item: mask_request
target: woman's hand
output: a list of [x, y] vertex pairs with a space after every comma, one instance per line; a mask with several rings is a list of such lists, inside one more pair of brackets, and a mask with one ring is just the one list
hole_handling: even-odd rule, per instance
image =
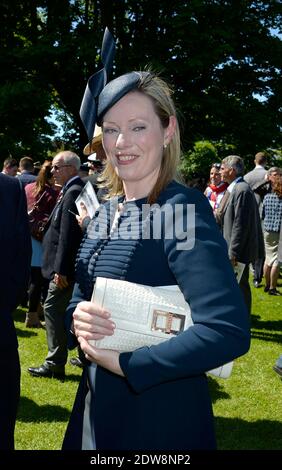
[[56, 284], [59, 289], [63, 289], [67, 287], [68, 287], [69, 283], [68, 285], [67, 277], [58, 273], [56, 273], [53, 280], [55, 284]]
[[119, 357], [120, 353], [118, 351], [102, 349], [91, 346], [84, 338], [78, 336], [78, 340], [81, 348], [85, 355], [86, 359], [97, 364], [98, 365], [120, 376], [124, 377], [123, 371], [121, 370], [119, 362]]
[[83, 203], [83, 206], [81, 205], [80, 215], [76, 215], [76, 218], [78, 223], [80, 227], [82, 227], [84, 219], [89, 216], [86, 206]]
[[110, 312], [100, 307], [96, 304], [91, 302], [80, 302], [77, 306], [73, 314], [73, 330], [78, 339], [81, 348], [84, 353], [86, 358], [100, 366], [105, 368], [118, 375], [124, 376], [119, 364], [119, 354], [117, 351], [101, 349], [91, 346], [88, 341], [101, 339], [108, 335], [109, 336], [114, 334], [115, 324], [110, 318]]
[[85, 302], [79, 302], [73, 314], [73, 327], [75, 335], [84, 339], [87, 341], [90, 340], [98, 340], [104, 338], [104, 336], [109, 336], [113, 334], [115, 326], [114, 322], [110, 318], [110, 312], [100, 307], [95, 303], [83, 301]]

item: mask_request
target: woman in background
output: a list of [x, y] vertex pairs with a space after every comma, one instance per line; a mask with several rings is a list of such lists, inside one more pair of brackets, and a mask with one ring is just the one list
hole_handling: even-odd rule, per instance
[[[25, 326], [29, 328], [38, 328], [42, 327], [39, 317], [38, 311], [40, 307], [41, 296], [44, 285], [44, 281], [41, 273], [42, 259], [42, 242], [37, 240], [31, 236], [32, 247], [31, 271], [28, 298], [29, 302], [28, 307], [28, 311], [26, 314]], [[58, 193], [53, 186], [53, 177], [51, 173], [52, 164], [47, 160], [42, 166], [35, 182], [28, 184], [25, 188], [28, 212], [32, 210], [35, 204], [40, 200], [40, 209], [44, 215], [50, 215], [56, 203]]]
[[280, 233], [280, 229], [282, 221], [282, 175], [280, 174], [271, 182], [272, 192], [267, 194], [264, 198], [263, 203], [262, 215], [264, 230], [264, 236], [266, 256], [264, 266], [264, 274], [266, 286], [265, 286], [264, 291], [271, 295], [280, 296], [281, 294], [277, 289], [277, 283], [280, 268], [278, 260], [278, 249]]
[[204, 193], [208, 199], [213, 210], [215, 212], [219, 205], [228, 186], [229, 185], [221, 180], [220, 170], [221, 164], [219, 163], [214, 163], [211, 168], [210, 173], [210, 182], [206, 189]]

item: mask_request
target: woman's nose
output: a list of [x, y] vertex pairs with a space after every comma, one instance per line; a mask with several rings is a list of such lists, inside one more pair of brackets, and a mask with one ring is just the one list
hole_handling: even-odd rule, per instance
[[128, 134], [129, 133], [124, 132], [120, 132], [118, 135], [116, 142], [116, 147], [118, 148], [122, 148], [129, 145], [130, 141]]

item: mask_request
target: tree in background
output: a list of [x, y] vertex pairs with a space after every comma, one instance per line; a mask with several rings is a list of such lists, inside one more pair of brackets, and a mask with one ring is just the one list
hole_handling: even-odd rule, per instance
[[18, 157], [28, 153], [38, 159], [52, 149], [52, 139], [58, 141], [50, 116], [51, 110], [60, 111], [63, 134], [59, 143], [67, 148], [82, 149], [87, 140], [78, 112], [87, 79], [99, 68], [99, 50], [105, 26], [109, 27], [117, 42], [116, 58], [112, 76], [150, 64], [174, 85], [176, 101], [182, 118], [182, 135], [185, 155], [191, 150], [195, 142], [206, 140], [214, 143], [225, 142], [233, 147], [235, 152], [251, 163], [254, 153], [260, 150], [281, 148], [281, 94], [280, 75], [282, 55], [281, 24], [281, 1], [235, 1], [197, 0], [168, 2], [164, 0], [31, 0], [24, 2], [18, 0], [0, 1], [0, 159], [8, 151]]

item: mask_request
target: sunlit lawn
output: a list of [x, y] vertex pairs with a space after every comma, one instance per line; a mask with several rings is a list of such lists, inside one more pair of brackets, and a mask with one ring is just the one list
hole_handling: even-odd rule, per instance
[[[236, 360], [231, 377], [228, 380], [209, 378], [213, 401], [218, 444], [219, 449], [282, 449], [282, 427], [281, 412], [282, 382], [271, 368], [279, 354], [282, 354], [282, 297], [273, 297], [264, 293], [262, 288], [253, 289], [252, 342], [250, 353]], [[15, 314], [22, 371], [21, 388], [21, 399], [16, 430], [16, 449], [39, 449], [43, 450], [60, 449], [79, 380], [81, 370], [70, 365], [66, 369], [67, 376], [64, 382], [53, 379], [33, 378], [27, 372], [28, 366], [39, 366], [44, 360], [47, 353], [45, 331], [26, 329], [24, 325], [25, 312], [19, 308]], [[71, 355], [75, 355], [75, 350]]]

